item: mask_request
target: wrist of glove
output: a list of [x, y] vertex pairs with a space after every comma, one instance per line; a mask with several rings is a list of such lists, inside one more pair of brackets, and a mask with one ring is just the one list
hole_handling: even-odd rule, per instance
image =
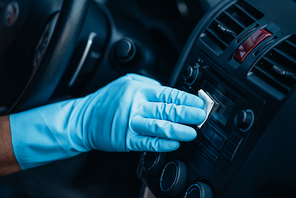
[[196, 130], [183, 124], [201, 124], [206, 117], [206, 113], [201, 109], [205, 106], [203, 100], [193, 95], [167, 87], [162, 86], [155, 80], [134, 74], [130, 74], [116, 80], [92, 94], [82, 98], [65, 101], [41, 107], [20, 113], [10, 115], [10, 122], [13, 148], [17, 159], [22, 169], [30, 168], [51, 162], [55, 160], [67, 158], [92, 149], [114, 152], [139, 151], [145, 151], [168, 152], [178, 149], [179, 145], [179, 141], [190, 141], [196, 138]]

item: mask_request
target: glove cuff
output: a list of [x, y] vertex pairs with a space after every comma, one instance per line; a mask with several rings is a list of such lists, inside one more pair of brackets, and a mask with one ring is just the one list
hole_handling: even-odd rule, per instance
[[[46, 164], [53, 161], [68, 158], [90, 150], [84, 143], [83, 138], [80, 131], [70, 131], [69, 120], [71, 120], [71, 112], [75, 103], [75, 99], [70, 101], [67, 101], [53, 104], [42, 107], [19, 113], [10, 115], [10, 120], [12, 144], [15, 156], [22, 170]], [[72, 121], [71, 123], [76, 123]]]

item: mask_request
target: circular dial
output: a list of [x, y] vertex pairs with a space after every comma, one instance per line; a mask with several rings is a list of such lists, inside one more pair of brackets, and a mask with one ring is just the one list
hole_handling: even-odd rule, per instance
[[188, 84], [188, 85], [192, 85], [196, 80], [198, 76], [199, 72], [199, 70], [198, 66], [193, 66], [195, 67], [189, 66], [187, 66], [183, 71], [182, 77], [183, 77], [184, 82]]
[[115, 44], [115, 54], [118, 60], [125, 62], [130, 60], [134, 57], [135, 53], [135, 47], [132, 41], [129, 40], [125, 38], [124, 38], [120, 40]]
[[111, 59], [117, 68], [125, 70], [135, 69], [135, 68], [140, 66], [139, 62], [143, 59], [143, 52], [140, 43], [135, 40], [136, 39], [128, 38], [123, 38], [116, 42], [116, 43], [113, 47], [113, 49], [111, 55]]
[[178, 160], [174, 160], [170, 162], [169, 162], [164, 168], [161, 175], [160, 182], [160, 186], [161, 190], [163, 193], [172, 197], [179, 197], [182, 192], [185, 189], [187, 177], [187, 165], [183, 162]]
[[239, 127], [243, 132], [247, 131], [252, 127], [254, 120], [254, 114], [252, 110], [243, 110], [239, 111], [235, 117], [234, 122], [235, 126]]
[[213, 196], [212, 190], [210, 186], [202, 182], [197, 182], [189, 187], [186, 192], [184, 198], [212, 198]]
[[156, 175], [160, 174], [165, 164], [165, 153], [148, 152], [144, 152], [142, 159], [142, 164], [144, 171], [152, 175]]

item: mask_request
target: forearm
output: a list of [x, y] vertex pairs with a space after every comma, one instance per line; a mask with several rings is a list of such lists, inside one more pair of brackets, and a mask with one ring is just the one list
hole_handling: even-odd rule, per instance
[[0, 119], [0, 176], [2, 176], [10, 174], [21, 170], [21, 169], [15, 157], [12, 145], [10, 127], [9, 116], [1, 116]]

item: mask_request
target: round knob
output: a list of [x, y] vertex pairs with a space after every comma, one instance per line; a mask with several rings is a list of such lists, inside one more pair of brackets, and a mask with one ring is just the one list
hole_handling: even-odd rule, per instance
[[161, 174], [160, 181], [160, 187], [162, 192], [167, 195], [172, 197], [176, 197], [180, 196], [186, 185], [187, 177], [187, 166], [184, 162], [177, 160], [172, 160], [174, 161], [169, 162], [164, 168]]
[[135, 55], [136, 48], [134, 44], [131, 40], [124, 38], [120, 40], [115, 44], [115, 46], [114, 51], [115, 49], [115, 55], [118, 60], [122, 62], [126, 62], [131, 60]]
[[193, 68], [191, 66], [187, 66], [184, 71], [182, 77], [183, 75], [184, 80], [186, 80], [192, 76], [193, 74]]
[[192, 85], [196, 80], [198, 76], [199, 72], [199, 70], [198, 66], [193, 67], [191, 66], [187, 66], [184, 70], [182, 76], [184, 80], [188, 85]]
[[252, 110], [241, 110], [235, 117], [234, 122], [235, 126], [239, 127], [241, 130], [241, 131], [245, 132], [249, 130], [252, 126], [254, 121], [254, 114]]
[[125, 72], [133, 70], [140, 67], [141, 66], [140, 62], [144, 60], [143, 52], [144, 52], [142, 47], [141, 49], [141, 45], [139, 42], [132, 38], [123, 38], [118, 41], [115, 44], [110, 54], [111, 56], [111, 60], [116, 68], [121, 70], [121, 71]]
[[165, 158], [166, 160], [165, 153], [148, 152], [144, 152], [142, 159], [142, 164], [144, 171], [152, 175], [156, 175], [160, 174], [165, 164]]
[[213, 196], [212, 190], [210, 186], [202, 182], [197, 182], [189, 187], [186, 192], [184, 198], [212, 198]]

